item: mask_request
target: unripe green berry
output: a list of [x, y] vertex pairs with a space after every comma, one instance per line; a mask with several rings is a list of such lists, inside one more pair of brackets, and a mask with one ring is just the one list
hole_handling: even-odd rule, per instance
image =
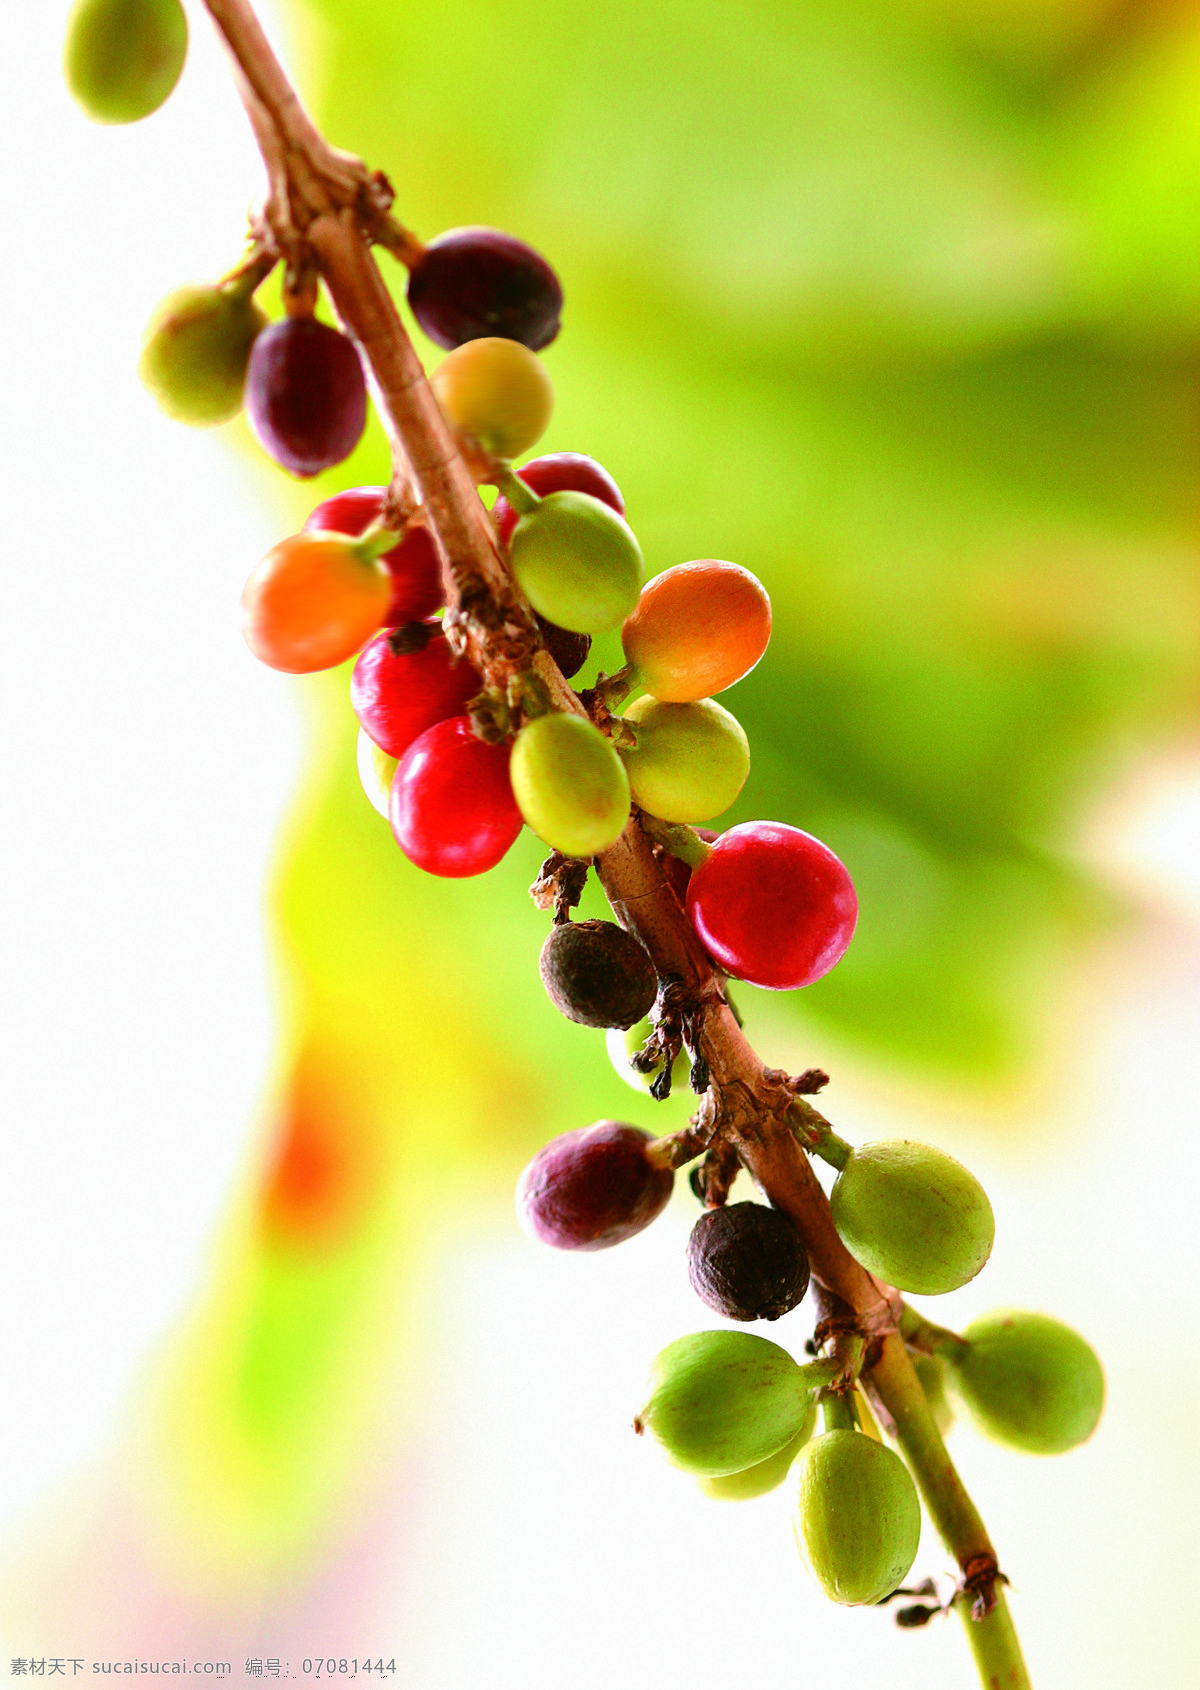
[[811, 1436], [816, 1424], [817, 1412], [815, 1392], [809, 1399], [809, 1411], [799, 1432], [776, 1454], [739, 1472], [720, 1476], [701, 1477], [697, 1480], [700, 1489], [712, 1499], [742, 1501], [758, 1497], [778, 1488], [787, 1477], [800, 1451]]
[[913, 1141], [897, 1140], [865, 1145], [854, 1150], [838, 1176], [830, 1198], [834, 1225], [846, 1246], [868, 1271], [900, 1290], [927, 1295], [949, 1292], [972, 1280], [987, 1260], [994, 1240], [994, 1218], [988, 1198], [974, 1176], [956, 1160], [937, 1149]]
[[531, 720], [517, 734], [512, 750], [510, 772], [513, 793], [526, 823], [548, 844], [567, 856], [589, 858], [609, 848], [622, 833], [629, 813], [629, 784], [624, 768], [610, 741], [590, 721], [578, 716], [554, 712]]
[[750, 769], [748, 738], [732, 714], [710, 699], [684, 703], [664, 703], [646, 695], [630, 705], [623, 719], [636, 727], [636, 746], [622, 750], [635, 803], [652, 815], [673, 823], [698, 823], [722, 814], [737, 799]]
[[636, 1431], [651, 1430], [674, 1465], [699, 1476], [719, 1476], [742, 1471], [767, 1459], [796, 1437], [810, 1415], [810, 1392], [801, 1368], [783, 1348], [749, 1333], [723, 1330], [697, 1333], [673, 1341], [654, 1359], [648, 1400], [633, 1423]]
[[913, 1358], [913, 1364], [933, 1418], [940, 1432], [944, 1437], [954, 1422], [954, 1411], [946, 1393], [946, 1366], [938, 1355], [917, 1355]]
[[975, 1321], [963, 1332], [963, 1348], [947, 1347], [943, 1352], [951, 1390], [980, 1429], [998, 1441], [1034, 1454], [1059, 1454], [1085, 1441], [1096, 1428], [1104, 1405], [1105, 1385], [1102, 1367], [1090, 1345], [1068, 1326], [1044, 1314], [1000, 1309]]
[[137, 372], [166, 414], [191, 426], [209, 426], [228, 421], [241, 410], [247, 365], [254, 340], [268, 322], [266, 316], [242, 290], [235, 286], [189, 285], [174, 292], [161, 302], [147, 327]]
[[162, 106], [179, 79], [186, 55], [188, 36], [186, 16], [179, 0], [78, 0], [68, 22], [63, 65], [67, 84], [76, 101], [94, 121], [114, 124], [138, 121]]
[[798, 1500], [794, 1524], [798, 1549], [825, 1594], [835, 1602], [851, 1605], [878, 1603], [899, 1586], [915, 1560], [920, 1534], [920, 1507], [915, 1485], [902, 1460], [892, 1450], [855, 1430], [832, 1430], [809, 1442], [798, 1456]]
[[509, 559], [512, 571], [536, 612], [562, 628], [578, 633], [598, 634], [619, 627], [637, 601], [646, 572], [640, 548], [631, 528], [608, 505], [586, 493], [560, 490], [544, 496], [533, 510], [520, 518], [510, 540]]

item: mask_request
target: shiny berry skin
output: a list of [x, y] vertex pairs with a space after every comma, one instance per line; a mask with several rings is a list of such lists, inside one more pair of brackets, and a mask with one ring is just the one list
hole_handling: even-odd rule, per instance
[[245, 394], [246, 413], [261, 444], [281, 467], [304, 479], [346, 459], [361, 438], [366, 422], [366, 386], [357, 350], [349, 337], [311, 317], [293, 317], [273, 324], [256, 339], [248, 366]]
[[481, 690], [481, 680], [467, 661], [456, 661], [438, 623], [429, 623], [381, 633], [363, 649], [352, 674], [350, 686], [351, 705], [360, 724], [377, 746], [399, 759], [414, 741], [436, 723], [464, 714], [468, 701]]
[[854, 933], [858, 910], [857, 898], [846, 868], [824, 844], [799, 829], [775, 822], [752, 822], [733, 827], [720, 836], [706, 861], [692, 871], [686, 895], [686, 912], [711, 955], [723, 970], [754, 985], [775, 990], [793, 990], [813, 983], [830, 970], [843, 955]]
[[509, 745], [488, 744], [475, 736], [469, 717], [459, 716], [437, 723], [414, 741], [400, 761], [392, 784], [389, 814], [394, 836], [407, 857], [426, 872], [457, 879], [482, 873], [496, 865], [515, 841], [523, 823], [509, 784]]
[[595, 1251], [623, 1242], [648, 1226], [664, 1208], [673, 1190], [673, 1170], [655, 1167], [646, 1159], [645, 1148], [652, 1138], [639, 1128], [603, 1119], [587, 1127], [563, 1134], [539, 1151], [522, 1172], [516, 1192], [517, 1215], [522, 1228], [537, 1241], [564, 1249]]
[[511, 339], [537, 352], [552, 342], [559, 330], [563, 298], [560, 282], [549, 264], [531, 247], [507, 233], [480, 225], [448, 230], [429, 244], [411, 269], [407, 290], [408, 304], [424, 332], [439, 346], [453, 348], [476, 339], [493, 336]]
[[[593, 459], [583, 454], [565, 452], [546, 455], [528, 462], [516, 471], [517, 477], [539, 496], [566, 490], [586, 493], [606, 504], [620, 516], [625, 516], [625, 504], [619, 488], [607, 471]], [[492, 517], [502, 545], [507, 546], [520, 515], [502, 494], [493, 506]]]
[[337, 535], [301, 533], [281, 541], [269, 551], [248, 580], [241, 601], [243, 634], [249, 647], [261, 661], [283, 672], [306, 673], [331, 668], [356, 654], [381, 625], [391, 595], [390, 576], [378, 560], [360, 551], [353, 541]]
[[668, 822], [688, 824], [709, 820], [723, 813], [736, 801], [750, 770], [750, 753], [746, 734], [732, 714], [710, 698], [676, 705], [645, 696], [631, 703], [623, 718], [636, 729], [636, 745], [620, 751], [629, 776], [633, 799], [643, 810]]
[[64, 52], [64, 72], [70, 91], [85, 113], [96, 122], [117, 124], [138, 121], [158, 109], [170, 95], [182, 71], [188, 43], [188, 25], [180, 0], [79, 0], [69, 17]]
[[686, 563], [669, 569], [649, 582], [622, 627], [622, 644], [627, 662], [635, 668], [644, 689], [663, 702], [687, 702], [707, 698], [729, 687], [753, 669], [766, 650], [771, 628], [771, 604], [763, 586], [752, 573], [731, 562], [710, 559]]
[[500, 460], [508, 460], [531, 448], [548, 426], [553, 407], [553, 385], [537, 357], [518, 342], [494, 337], [467, 342], [448, 355], [431, 375], [430, 384], [451, 430], [466, 445]]
[[[441, 565], [435, 541], [425, 524], [413, 521], [392, 549], [381, 556], [393, 579], [392, 601], [385, 621], [390, 628], [427, 620], [443, 607], [445, 599]], [[304, 529], [360, 536], [382, 515], [388, 489], [381, 487], [363, 487], [345, 490], [317, 506], [306, 520]]]
[[566, 490], [545, 495], [534, 510], [522, 516], [511, 538], [509, 553], [511, 571], [537, 613], [573, 632], [596, 634], [617, 628], [638, 599], [644, 577], [644, 562], [637, 539], [622, 517], [604, 503], [586, 494]]
[[513, 743], [511, 773], [513, 791], [527, 824], [549, 845], [569, 857], [593, 857], [612, 846], [625, 828], [629, 813], [629, 785], [625, 770], [610, 740], [584, 717], [553, 712], [526, 722]]

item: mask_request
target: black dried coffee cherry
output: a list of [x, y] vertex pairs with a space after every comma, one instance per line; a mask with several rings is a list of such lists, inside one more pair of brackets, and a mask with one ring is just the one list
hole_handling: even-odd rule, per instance
[[565, 679], [569, 679], [576, 675], [583, 666], [590, 651], [592, 640], [591, 634], [570, 632], [534, 613], [546, 647]]
[[496, 337], [519, 341], [535, 352], [547, 346], [558, 334], [563, 297], [560, 283], [552, 268], [534, 249], [505, 232], [485, 227], [473, 226], [449, 230], [431, 242], [411, 269], [407, 292], [409, 306], [424, 332], [438, 345], [453, 349], [473, 339]]
[[556, 925], [545, 940], [539, 960], [540, 975], [550, 999], [568, 1019], [589, 1027], [627, 1029], [647, 1015], [657, 995], [657, 974], [645, 947], [615, 923], [595, 920]]
[[803, 1241], [793, 1224], [778, 1210], [748, 1200], [706, 1212], [696, 1223], [689, 1239], [687, 1259], [690, 1282], [702, 1301], [716, 1313], [738, 1321], [775, 1320], [800, 1303], [809, 1283], [809, 1265]]

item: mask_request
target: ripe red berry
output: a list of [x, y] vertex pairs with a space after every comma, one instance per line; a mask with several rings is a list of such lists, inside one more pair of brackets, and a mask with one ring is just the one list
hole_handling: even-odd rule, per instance
[[686, 897], [686, 911], [713, 958], [727, 972], [752, 984], [774, 990], [792, 990], [815, 982], [836, 964], [851, 941], [857, 920], [857, 897], [845, 866], [824, 844], [805, 832], [778, 822], [753, 822], [735, 826], [720, 836], [706, 861], [692, 871]]
[[311, 317], [294, 317], [273, 324], [257, 337], [248, 364], [245, 398], [247, 414], [260, 443], [281, 466], [299, 477], [310, 477], [346, 458], [360, 440], [366, 421], [366, 386], [357, 351], [349, 337]]
[[436, 623], [424, 623], [380, 634], [369, 642], [360, 655], [351, 678], [351, 704], [358, 721], [376, 745], [394, 757], [401, 758], [415, 739], [437, 723], [463, 714], [469, 700], [480, 691], [482, 681], [467, 661], [455, 661], [447, 640]]
[[[568, 490], [586, 493], [600, 500], [621, 516], [625, 516], [625, 503], [615, 480], [599, 463], [584, 454], [565, 452], [544, 455], [525, 464], [515, 473], [535, 493], [542, 496], [552, 492]], [[492, 515], [502, 545], [506, 547], [520, 515], [502, 494], [493, 506]]]
[[435, 724], [412, 743], [399, 763], [391, 788], [390, 819], [395, 838], [408, 858], [427, 872], [455, 878], [483, 873], [501, 860], [520, 832], [523, 820], [513, 797], [508, 773], [509, 745], [486, 743], [474, 735], [469, 717], [459, 716]]
[[411, 270], [407, 291], [408, 303], [424, 332], [438, 345], [451, 349], [473, 339], [495, 336], [520, 341], [535, 352], [550, 344], [558, 332], [563, 299], [561, 286], [552, 268], [535, 250], [506, 232], [474, 225], [447, 231], [428, 245]]
[[524, 1169], [516, 1191], [517, 1214], [522, 1227], [536, 1240], [563, 1249], [596, 1250], [620, 1243], [645, 1228], [665, 1207], [673, 1187], [673, 1171], [651, 1165], [644, 1152], [651, 1135], [637, 1128], [610, 1120], [604, 1120], [562, 1135], [543, 1148]]
[[[380, 555], [393, 580], [392, 601], [385, 621], [389, 628], [430, 619], [446, 603], [440, 560], [432, 535], [423, 523], [413, 522], [391, 550]], [[306, 530], [330, 531], [359, 536], [382, 515], [388, 489], [381, 487], [350, 488], [321, 503], [309, 516], [304, 526]]]

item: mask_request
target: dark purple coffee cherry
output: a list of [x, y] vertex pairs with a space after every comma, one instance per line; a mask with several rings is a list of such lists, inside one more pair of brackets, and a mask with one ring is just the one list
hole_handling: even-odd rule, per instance
[[538, 1241], [563, 1249], [596, 1250], [620, 1243], [646, 1227], [665, 1207], [673, 1187], [673, 1171], [654, 1166], [644, 1154], [651, 1136], [634, 1126], [603, 1120], [556, 1138], [536, 1155], [521, 1174], [516, 1193], [517, 1216], [523, 1228]]
[[569, 1019], [587, 1027], [628, 1029], [647, 1015], [657, 996], [657, 973], [647, 951], [635, 938], [615, 923], [594, 919], [581, 922], [565, 922], [552, 928], [543, 946], [538, 962], [542, 981], [552, 1002]]
[[299, 477], [310, 477], [344, 460], [360, 440], [366, 423], [366, 387], [359, 356], [352, 341], [337, 330], [310, 317], [288, 317], [264, 330], [255, 341], [248, 366], [245, 399], [249, 420], [265, 450], [283, 467]]
[[559, 280], [547, 262], [529, 246], [504, 232], [478, 225], [447, 231], [431, 242], [411, 269], [407, 291], [408, 303], [423, 331], [438, 345], [453, 349], [471, 340], [494, 336], [519, 341], [535, 352], [549, 345], [558, 333], [563, 297]]
[[735, 1321], [774, 1320], [789, 1312], [803, 1299], [809, 1282], [809, 1265], [803, 1241], [793, 1224], [781, 1212], [761, 1204], [746, 1201], [708, 1211], [696, 1222], [689, 1240], [687, 1257], [690, 1282], [702, 1301], [715, 1312]]
[[585, 664], [593, 639], [590, 634], [570, 632], [534, 613], [546, 647], [565, 679], [573, 678]]

